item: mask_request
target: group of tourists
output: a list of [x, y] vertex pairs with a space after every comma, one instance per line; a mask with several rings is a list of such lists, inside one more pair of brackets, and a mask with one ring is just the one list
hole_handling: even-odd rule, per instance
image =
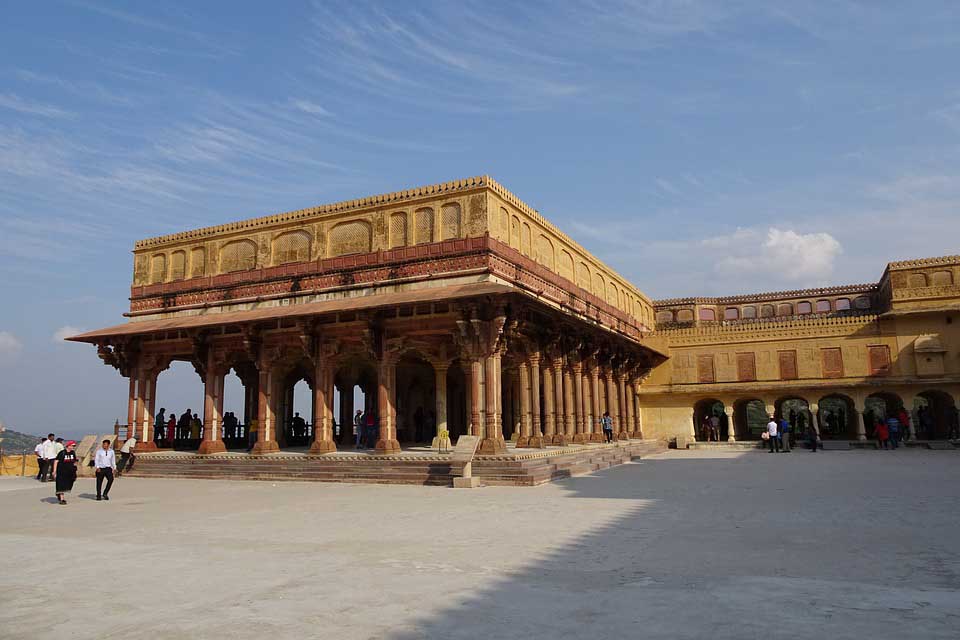
[[[875, 422], [873, 426], [873, 437], [877, 440], [878, 448], [885, 449], [897, 449], [901, 442], [906, 441], [909, 435], [910, 417], [909, 413], [902, 407], [897, 411], [892, 413], [885, 418], [879, 416], [875, 418]], [[925, 408], [921, 408], [922, 413]]]
[[[777, 420], [774, 415], [769, 415], [769, 421], [760, 437], [769, 444], [769, 453], [788, 453], [792, 451], [792, 437], [794, 429], [790, 421], [785, 418]], [[818, 435], [813, 427], [809, 426], [802, 432], [812, 452], [817, 452], [819, 444]]]
[[720, 419], [718, 415], [714, 414], [708, 414], [710, 415], [705, 415], [701, 423], [701, 439], [707, 442], [714, 441], [719, 442], [720, 438]]
[[172, 413], [166, 418], [166, 408], [161, 408], [155, 417], [154, 426], [154, 442], [159, 446], [173, 447], [175, 440], [200, 440], [202, 436], [203, 425], [198, 415], [188, 408], [185, 412], [178, 417]]
[[[67, 504], [65, 496], [71, 493], [78, 475], [79, 456], [76, 452], [76, 440], [65, 441], [51, 433], [48, 437], [39, 441], [35, 448], [38, 465], [37, 480], [43, 482], [53, 481], [55, 485], [55, 496], [60, 505]], [[96, 479], [96, 501], [109, 500], [109, 493], [115, 478], [121, 476], [124, 469], [132, 468], [136, 443], [136, 438], [132, 437], [126, 441], [121, 449], [121, 459], [119, 465], [109, 439], [104, 439], [90, 464], [95, 467]], [[102, 488], [105, 480], [106, 487]]]

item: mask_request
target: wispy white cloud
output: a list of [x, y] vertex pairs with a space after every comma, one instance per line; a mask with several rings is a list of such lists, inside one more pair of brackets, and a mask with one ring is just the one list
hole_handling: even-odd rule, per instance
[[133, 104], [133, 100], [130, 95], [125, 95], [109, 89], [100, 83], [94, 82], [68, 80], [56, 75], [42, 74], [26, 69], [18, 69], [13, 72], [17, 77], [28, 82], [57, 87], [76, 96], [93, 99], [108, 104], [126, 106]]
[[34, 115], [50, 118], [71, 118], [75, 116], [72, 112], [52, 105], [26, 100], [13, 93], [4, 93], [0, 95], [0, 107], [25, 114]]
[[308, 100], [302, 99], [291, 99], [290, 104], [295, 108], [308, 114], [319, 116], [328, 116], [332, 115], [329, 111], [320, 105]]
[[65, 325], [57, 329], [51, 337], [53, 343], [60, 344], [67, 338], [84, 332], [84, 329], [69, 325]]
[[22, 350], [23, 346], [19, 339], [12, 333], [8, 331], [0, 331], [0, 365], [10, 364], [15, 361]]

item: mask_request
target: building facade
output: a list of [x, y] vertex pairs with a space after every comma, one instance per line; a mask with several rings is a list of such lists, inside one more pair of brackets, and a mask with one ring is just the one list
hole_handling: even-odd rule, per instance
[[[133, 281], [127, 323], [69, 338], [96, 345], [101, 359], [129, 379], [127, 427], [149, 448], [173, 445], [209, 454], [244, 445], [238, 433], [256, 433], [254, 454], [307, 445], [314, 454], [335, 452], [356, 409], [376, 418], [378, 453], [400, 453], [402, 444], [470, 433], [481, 437], [481, 453], [502, 454], [511, 439], [519, 449], [603, 441], [599, 418], [609, 412], [618, 439], [696, 440], [703, 420], [717, 416], [726, 442], [755, 438], [768, 413], [782, 415], [829, 438], [866, 439], [873, 419], [902, 406], [919, 413], [911, 437], [947, 437], [956, 419], [955, 399], [960, 393], [960, 334], [953, 320], [960, 308], [960, 256], [889, 264], [879, 283], [747, 296], [653, 301], [494, 180], [484, 176], [143, 240], [135, 244]], [[191, 362], [204, 389], [202, 440], [157, 438], [153, 417], [162, 373], [175, 361]], [[241, 427], [224, 419], [224, 377], [236, 374], [246, 391]], [[299, 380], [310, 385], [313, 410], [306, 428], [295, 426], [292, 393]], [[357, 386], [364, 406], [352, 406]]]

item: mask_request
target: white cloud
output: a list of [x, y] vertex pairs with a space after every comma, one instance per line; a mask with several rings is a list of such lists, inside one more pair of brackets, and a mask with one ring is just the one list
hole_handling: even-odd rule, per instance
[[764, 279], [781, 280], [788, 283], [828, 284], [833, 274], [835, 260], [842, 252], [842, 245], [829, 233], [799, 233], [793, 230], [769, 228], [765, 234], [758, 230], [740, 229], [730, 235], [703, 241], [703, 246], [721, 252], [714, 264], [717, 273], [727, 276], [760, 276]]
[[49, 117], [59, 118], [74, 117], [72, 113], [54, 106], [41, 103], [29, 102], [24, 100], [15, 94], [10, 93], [0, 94], [0, 107], [23, 113]]
[[84, 332], [84, 329], [68, 325], [61, 327], [54, 332], [52, 336], [52, 341], [59, 344], [68, 337], [76, 335]]
[[5, 364], [13, 361], [22, 349], [22, 343], [12, 333], [5, 331], [0, 331], [0, 364]]
[[320, 105], [310, 101], [302, 99], [293, 99], [289, 102], [293, 107], [308, 114], [320, 116], [328, 116], [332, 115], [329, 111]]

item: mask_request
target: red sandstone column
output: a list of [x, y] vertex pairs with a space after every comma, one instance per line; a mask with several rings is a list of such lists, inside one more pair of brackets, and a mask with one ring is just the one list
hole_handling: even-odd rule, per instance
[[136, 415], [137, 393], [137, 372], [135, 368], [134, 370], [130, 372], [129, 381], [128, 404], [127, 438], [134, 437], [137, 435], [137, 422]]
[[573, 390], [573, 415], [574, 419], [573, 434], [573, 442], [580, 444], [587, 442], [584, 424], [585, 424], [584, 401], [583, 376], [583, 367], [582, 362], [578, 356], [572, 366]]
[[138, 399], [138, 411], [140, 418], [137, 448], [142, 452], [156, 450], [156, 445], [153, 441], [152, 435], [153, 427], [153, 421], [151, 414], [154, 402], [153, 399], [157, 374], [148, 374], [141, 371], [140, 386], [140, 396]]
[[501, 405], [500, 397], [501, 393], [500, 377], [501, 373], [501, 357], [498, 351], [486, 357], [485, 364], [484, 392], [485, 398], [485, 433], [480, 445], [479, 452], [486, 455], [494, 455], [505, 453], [506, 447], [503, 436], [499, 410]]
[[530, 385], [529, 365], [527, 361], [521, 361], [518, 366], [519, 380], [520, 430], [520, 434], [516, 441], [516, 447], [520, 448], [524, 448], [529, 446], [532, 428], [532, 420], [530, 406], [530, 400], [531, 396]]
[[435, 378], [435, 395], [436, 431], [433, 437], [432, 447], [437, 447], [439, 443], [438, 439], [441, 432], [448, 431], [447, 384], [447, 378], [449, 366], [449, 362], [433, 362]]
[[568, 444], [574, 441], [575, 435], [575, 427], [574, 388], [571, 372], [568, 368], [562, 367], [561, 373], [563, 384], [563, 426], [565, 437], [564, 444]]
[[261, 454], [279, 451], [279, 446], [274, 437], [274, 429], [275, 411], [274, 402], [275, 388], [272, 362], [261, 362], [259, 366], [258, 432], [257, 441], [252, 450], [252, 454]]
[[554, 400], [555, 387], [551, 365], [548, 360], [546, 364], [542, 369], [545, 412], [544, 441], [544, 445], [553, 444], [556, 434], [555, 398]]
[[627, 405], [626, 388], [626, 376], [622, 374], [617, 376], [618, 390], [618, 425], [619, 427], [618, 440], [629, 440], [629, 434]]
[[203, 418], [203, 438], [198, 453], [203, 454], [212, 454], [226, 452], [225, 446], [220, 436], [220, 428], [222, 409], [222, 394], [224, 374], [214, 368], [212, 349], [211, 349], [206, 371]]
[[482, 400], [481, 395], [481, 385], [483, 373], [482, 361], [478, 358], [470, 361], [469, 391], [470, 403], [470, 433], [475, 436], [479, 437], [483, 437], [483, 425], [480, 418], [481, 404]]
[[636, 426], [635, 405], [635, 395], [633, 391], [633, 387], [632, 382], [628, 381], [625, 376], [624, 381], [626, 416], [626, 426], [629, 431], [629, 438], [638, 438], [638, 430]]
[[618, 433], [620, 428], [617, 403], [617, 396], [615, 387], [614, 376], [611, 370], [605, 373], [606, 392], [607, 394], [606, 401], [607, 409], [613, 421], [614, 434]]
[[[310, 454], [322, 454], [336, 452], [337, 449], [333, 437], [330, 419], [332, 415], [332, 397], [331, 388], [333, 384], [333, 372], [330, 364], [324, 357], [317, 357], [314, 375], [314, 438], [310, 450]], [[345, 423], [341, 425], [341, 429], [345, 429], [349, 426]], [[341, 392], [341, 402], [343, 402], [343, 392]]]
[[566, 434], [564, 380], [562, 362], [562, 358], [554, 358], [551, 363], [552, 365], [552, 373], [555, 389], [554, 399], [556, 431], [553, 440], [553, 444], [561, 446], [565, 446], [569, 443]]
[[599, 363], [593, 361], [591, 369], [591, 385], [592, 389], [591, 393], [592, 397], [593, 411], [591, 430], [591, 441], [601, 443], [605, 441], [604, 436], [599, 424], [599, 421], [602, 415], [600, 388], [600, 370]]
[[375, 448], [378, 454], [395, 454], [400, 453], [400, 446], [396, 438], [394, 429], [395, 409], [394, 397], [395, 391], [395, 363], [391, 358], [384, 356], [379, 363], [378, 380], [378, 405], [379, 433]]
[[540, 391], [540, 357], [539, 353], [535, 353], [530, 356], [529, 362], [530, 382], [530, 400], [532, 417], [531, 434], [527, 447], [536, 448], [544, 448], [544, 439], [542, 435], [541, 426]]

